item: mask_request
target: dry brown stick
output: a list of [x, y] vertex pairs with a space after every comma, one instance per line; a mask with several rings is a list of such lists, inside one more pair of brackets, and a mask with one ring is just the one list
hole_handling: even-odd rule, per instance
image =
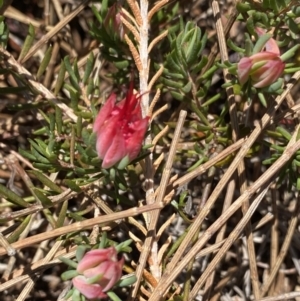
[[75, 17], [84, 9], [90, 0], [85, 0], [80, 4], [79, 4], [77, 8], [70, 13], [69, 15], [64, 17], [62, 21], [55, 25], [52, 30], [51, 30], [45, 35], [31, 48], [27, 54], [21, 61], [22, 64], [27, 61], [30, 57], [32, 57], [41, 46], [45, 44], [54, 36], [65, 26]]
[[[165, 195], [166, 189], [169, 182], [172, 167], [174, 158], [176, 153], [177, 144], [179, 140], [180, 136], [187, 112], [185, 111], [181, 111], [179, 117], [177, 125], [174, 134], [167, 161], [163, 173], [159, 187], [159, 191], [156, 199], [154, 204], [163, 202]], [[145, 241], [143, 246], [143, 250], [140, 256], [139, 263], [137, 267], [136, 274], [137, 280], [131, 295], [133, 299], [135, 298], [139, 289], [140, 284], [142, 276], [149, 254], [153, 255], [155, 253], [151, 251], [153, 241], [155, 238], [155, 231], [160, 212], [160, 209], [152, 212], [150, 223], [148, 230], [148, 235]]]
[[16, 254], [16, 250], [12, 247], [6, 238], [1, 232], [0, 234], [0, 244], [6, 251], [9, 256], [14, 256]]
[[257, 301], [275, 301], [290, 300], [294, 299], [297, 300], [297, 296], [298, 297], [300, 296], [300, 292], [289, 292], [291, 293], [287, 293], [276, 296], [269, 297], [263, 298]]
[[213, 295], [210, 299], [210, 301], [218, 301], [221, 299], [220, 297], [222, 293], [224, 288], [228, 283], [232, 279], [237, 276], [235, 275], [241, 272], [241, 267], [237, 265], [237, 266], [230, 267], [226, 272], [226, 275], [219, 280], [219, 282], [214, 284], [213, 289]]
[[176, 188], [182, 186], [186, 184], [196, 177], [204, 173], [211, 167], [218, 163], [220, 161], [231, 155], [237, 151], [241, 146], [243, 146], [246, 141], [246, 138], [242, 138], [236, 142], [225, 149], [220, 153], [214, 157], [212, 158], [207, 162], [202, 165], [201, 165], [194, 170], [190, 172], [178, 179], [174, 182], [173, 187]]
[[[66, 226], [44, 233], [39, 234], [16, 242], [11, 244], [12, 247], [16, 249], [20, 249], [37, 243], [47, 239], [49, 239], [72, 232], [81, 231], [89, 228], [95, 226], [93, 225], [102, 224], [117, 220], [131, 216], [134, 216], [150, 211], [163, 208], [165, 204], [161, 203], [156, 203], [142, 207], [136, 207], [126, 210], [108, 215], [96, 217], [91, 219], [79, 222], [74, 223], [71, 225]], [[5, 248], [0, 248], [0, 256], [7, 253]]]
[[[215, 61], [218, 53], [218, 42], [215, 42], [215, 43], [211, 49], [210, 54], [208, 57], [208, 62], [201, 72], [201, 76], [208, 70], [211, 68]], [[237, 1], [234, 8], [233, 8], [225, 26], [224, 31], [225, 38], [227, 38], [230, 30], [236, 19], [239, 13], [236, 8], [237, 3], [240, 2], [244, 2], [242, 1]]]
[[[215, 201], [226, 184], [228, 180], [236, 169], [239, 163], [241, 158], [245, 156], [249, 149], [257, 139], [261, 132], [266, 126], [271, 118], [274, 114], [286, 96], [300, 77], [300, 71], [296, 72], [287, 85], [285, 91], [272, 102], [269, 108], [259, 124], [257, 124], [254, 130], [250, 136], [246, 141], [224, 175], [218, 183], [214, 191], [190, 229], [182, 243], [179, 247], [170, 263], [169, 264], [162, 279], [154, 291], [150, 301], [157, 301], [170, 284], [170, 282], [168, 286], [167, 284], [170, 279], [170, 275], [174, 275], [175, 271], [180, 272], [174, 267], [178, 267], [178, 263], [193, 236], [195, 231], [198, 229], [209, 212]], [[175, 276], [172, 280], [174, 280]]]
[[[198, 207], [198, 212], [202, 210], [203, 206], [206, 202], [210, 194], [211, 194], [212, 186], [213, 179], [216, 174], [216, 167], [211, 167], [208, 172], [207, 174], [207, 178], [205, 186], [203, 187], [201, 199], [200, 203]], [[186, 268], [186, 272], [185, 279], [183, 287], [183, 297], [182, 301], [186, 301], [189, 299], [189, 295], [191, 288], [191, 284], [193, 272], [193, 270], [195, 258], [193, 258], [188, 264]], [[195, 233], [194, 237], [193, 238], [192, 244], [194, 244], [197, 242], [201, 228], [199, 228]], [[211, 155], [215, 157], [216, 154]], [[215, 242], [217, 243], [221, 240], [217, 241]], [[204, 297], [203, 300], [205, 299]]]
[[[235, 186], [235, 179], [232, 179], [229, 183], [224, 202], [222, 212], [223, 213], [229, 208], [232, 202], [234, 196]], [[205, 301], [210, 299], [210, 295], [213, 287], [215, 272], [214, 270], [209, 277], [207, 279], [202, 300]], [[226, 224], [224, 224], [224, 225], [220, 230], [216, 238], [216, 244], [218, 244], [223, 241], [224, 243], [224, 239], [226, 228]]]
[[0, 8], [0, 14], [2, 15], [6, 10], [12, 2], [12, 0], [5, 0], [2, 2], [2, 6]]
[[[94, 189], [90, 188], [91, 189], [87, 189], [85, 192], [93, 201], [97, 206], [99, 208], [103, 210], [105, 214], [112, 214], [113, 212], [113, 211], [101, 198], [98, 194], [97, 192], [96, 195]], [[128, 217], [128, 222], [133, 225], [142, 232], [145, 236], [147, 235], [147, 231], [145, 228], [145, 227], [132, 217], [130, 217], [132, 216]], [[117, 225], [121, 223], [121, 220], [117, 221], [115, 221]]]
[[[197, 259], [215, 252], [219, 250], [221, 246], [225, 243], [226, 239], [224, 239], [220, 241], [219, 242], [212, 245], [203, 249], [199, 252], [195, 258]], [[259, 229], [271, 220], [273, 219], [273, 215], [272, 214], [268, 214], [265, 216], [258, 222], [254, 225], [254, 231], [255, 231]], [[224, 227], [222, 227], [219, 232], [220, 234]], [[241, 236], [240, 238], [242, 238]]]
[[[197, 255], [202, 248], [216, 231], [218, 231], [222, 226], [241, 206], [245, 199], [249, 198], [267, 184], [274, 176], [290, 159], [300, 148], [300, 141], [297, 141], [296, 143], [286, 148], [286, 149], [282, 156], [256, 181], [234, 202], [226, 212], [222, 215], [206, 230], [198, 241], [183, 258], [173, 269], [167, 269], [164, 274], [160, 282], [153, 292], [149, 300], [150, 301], [157, 301], [161, 299], [165, 291], [182, 271], [190, 260]], [[243, 216], [236, 229], [229, 237], [218, 253], [213, 261], [214, 266], [210, 265], [211, 270], [207, 268], [195, 285], [190, 296], [190, 300], [193, 300], [199, 289], [203, 284], [208, 276], [212, 271], [220, 258], [224, 255], [224, 250], [228, 248], [233, 242], [232, 238], [236, 238], [235, 236], [240, 234], [251, 217], [260, 201], [258, 197], [251, 205], [247, 213]], [[200, 278], [202, 282], [199, 282]], [[226, 243], [226, 248], [224, 246]]]
[[[300, 147], [300, 140], [297, 141], [297, 137], [300, 129], [300, 126], [298, 126], [288, 144], [281, 157], [248, 189], [245, 192], [236, 202], [244, 196], [244, 199], [249, 199], [256, 191], [260, 191], [259, 195], [253, 202], [244, 216], [218, 252], [195, 285], [191, 293], [191, 297], [190, 301], [192, 301], [203, 284], [205, 280], [215, 268], [219, 261], [224, 257], [226, 253], [245, 227], [261, 201], [271, 183], [268, 184], [268, 187], [261, 191], [262, 187], [266, 186], [268, 180], [271, 180], [274, 175], [288, 162], [293, 155]], [[266, 285], [263, 287], [261, 295], [263, 296], [267, 291], [275, 276], [286, 254], [294, 232], [297, 222], [297, 218], [300, 208], [299, 198], [297, 204], [284, 244], [283, 244], [281, 253], [270, 276], [267, 281]]]
[[[24, 14], [15, 8], [11, 6], [10, 5], [4, 13], [4, 16], [8, 18], [14, 19], [14, 20], [27, 25], [31, 24], [33, 26], [37, 28], [39, 28], [43, 26], [44, 25], [43, 22], [38, 21], [33, 18], [31, 18], [27, 15]], [[52, 29], [54, 27], [50, 26], [45, 26], [45, 30], [48, 31]]]
[[[263, 284], [261, 288], [261, 296], [264, 296], [268, 291], [283, 261], [284, 260], [287, 253], [297, 225], [298, 220], [298, 216], [300, 212], [300, 196], [299, 193], [297, 198], [296, 205], [296, 206], [293, 213], [288, 230], [286, 235], [278, 257], [273, 267], [269, 276]], [[298, 132], [300, 127], [298, 126], [296, 130]], [[290, 144], [291, 140], [289, 143]]]
[[[34, 287], [35, 281], [34, 281], [36, 276], [35, 275], [31, 275], [33, 276], [28, 279], [27, 278], [27, 282], [25, 286], [22, 290], [22, 292], [21, 292], [16, 300], [17, 301], [22, 301], [26, 299], [30, 292]], [[38, 249], [32, 261], [35, 262], [40, 259], [41, 256], [43, 256], [43, 251], [40, 250], [45, 249], [46, 249], [47, 246], [49, 242], [47, 239], [40, 244]], [[58, 243], [62, 244], [62, 240]], [[47, 262], [45, 261], [47, 260], [43, 259], [45, 263]], [[56, 243], [57, 245], [57, 242]]]
[[51, 86], [51, 80], [55, 77], [54, 73], [56, 62], [58, 61], [57, 58], [59, 54], [60, 48], [60, 42], [58, 41], [56, 41], [53, 46], [53, 48], [50, 61], [49, 62], [45, 75], [43, 82], [43, 84], [46, 88], [50, 88]]
[[0, 46], [0, 55], [4, 57], [6, 59], [5, 64], [12, 68], [20, 75], [24, 77], [32, 88], [40, 93], [41, 95], [52, 103], [58, 106], [71, 120], [75, 122], [77, 121], [77, 116], [72, 112], [74, 111], [62, 102], [57, 99], [52, 92], [51, 92], [41, 84], [33, 78], [32, 74], [29, 71], [16, 61], [10, 53]]
[[[294, 81], [297, 81], [300, 77], [300, 71], [295, 73], [295, 74], [287, 85], [286, 89], [281, 95], [276, 98], [275, 103], [273, 102], [271, 103], [269, 108], [266, 113], [263, 117], [260, 123], [257, 123], [255, 128], [252, 133], [243, 145], [231, 164], [225, 174], [218, 183], [214, 191], [201, 212], [193, 224], [189, 232], [186, 236], [182, 243], [179, 247], [168, 266], [168, 269], [172, 270], [180, 259], [185, 250], [192, 238], [194, 233], [200, 226], [213, 205], [215, 201], [231, 176], [234, 172], [239, 164], [240, 160], [245, 156], [250, 148], [259, 136], [268, 123], [270, 119], [274, 114], [291, 89], [294, 85]], [[193, 175], [197, 175], [196, 171], [201, 168], [201, 166], [194, 171], [193, 170]], [[192, 178], [186, 176], [185, 181], [188, 177], [190, 181], [190, 179]]]
[[[0, 292], [6, 290], [14, 285], [23, 281], [27, 280], [30, 275], [38, 272], [43, 269], [45, 265], [51, 266], [52, 264], [61, 263], [58, 259], [61, 255], [67, 258], [72, 258], [75, 253], [76, 245], [70, 249], [69, 248], [63, 249], [59, 251], [54, 255], [52, 260], [44, 264], [44, 258], [36, 262], [32, 263], [27, 267], [23, 267], [15, 270], [11, 276], [11, 279], [4, 283], [0, 284]], [[214, 252], [219, 250], [219, 249], [225, 241], [225, 239], [219, 243], [211, 246], [207, 247], [202, 250], [197, 254], [196, 259], [210, 254]], [[272, 219], [272, 215], [269, 214], [265, 216], [255, 225], [255, 231], [264, 225]], [[51, 251], [53, 252], [53, 248]]]
[[[260, 297], [258, 274], [256, 263], [255, 246], [254, 247], [252, 228], [250, 220], [245, 229], [247, 238], [247, 245], [251, 278], [254, 296], [255, 299], [259, 299]], [[221, 57], [222, 63], [228, 62], [228, 52], [227, 48], [221, 20], [220, 13], [219, 5], [217, 1], [213, 1], [212, 6], [213, 12], [216, 19], [216, 27], [218, 38]], [[230, 117], [232, 128], [232, 134], [233, 142], [237, 140], [239, 136], [239, 128], [237, 116], [237, 107], [232, 86], [226, 88], [229, 109]], [[238, 177], [240, 188], [241, 195], [247, 188], [245, 174], [245, 165], [242, 157], [237, 168], [238, 173]], [[228, 69], [223, 69], [224, 79], [226, 83], [230, 82], [232, 76], [229, 74]], [[247, 199], [242, 206], [242, 211], [245, 215], [249, 208], [249, 202]]]
[[[50, 266], [54, 264], [58, 264], [62, 262], [58, 259], [61, 256], [68, 258], [70, 258], [74, 257], [77, 246], [70, 249], [68, 248], [61, 250], [55, 254], [54, 259], [46, 263], [45, 264], [44, 259], [42, 259], [34, 263], [33, 263], [27, 267], [23, 267], [18, 270], [14, 271], [15, 272], [11, 275], [11, 279], [1, 284], [0, 285], [0, 292], [4, 291], [13, 286], [28, 279], [31, 275], [44, 269], [44, 265], [48, 265]], [[52, 250], [48, 253], [52, 252], [53, 248]]]
[[[218, 2], [214, 1], [212, 3], [212, 8], [215, 20], [215, 25], [217, 33], [218, 41], [222, 63], [228, 61], [228, 56], [224, 33], [220, 13]], [[230, 115], [232, 126], [232, 138], [235, 143], [239, 137], [239, 129], [238, 125], [236, 104], [232, 87], [226, 88], [227, 98]], [[232, 203], [233, 196], [235, 189], [235, 179], [232, 179], [228, 185], [225, 201], [223, 207], [223, 212], [225, 212]], [[203, 301], [210, 299], [210, 295], [214, 280], [215, 274], [215, 270], [207, 279], [203, 296]], [[242, 188], [245, 182], [244, 169], [244, 164], [242, 160], [238, 167], [241, 193], [244, 192]], [[226, 228], [226, 224], [224, 224], [217, 236], [216, 243], [222, 241], [224, 237]], [[223, 74], [225, 82], [229, 82], [230, 80], [229, 74], [227, 69], [223, 69]]]
[[[272, 270], [275, 266], [276, 261], [278, 254], [279, 239], [278, 222], [278, 216], [277, 203], [276, 205], [277, 199], [277, 191], [275, 183], [271, 188], [271, 193], [272, 211], [274, 215], [274, 217], [271, 229], [271, 233], [270, 252], [270, 269]], [[274, 294], [276, 285], [274, 284], [271, 288], [269, 292], [269, 296], [273, 296]]]
[[[253, 202], [246, 213], [235, 228], [228, 237], [225, 242], [216, 255], [210, 263], [196, 283], [191, 292], [190, 297], [190, 301], [194, 299], [199, 290], [205, 282], [207, 278], [216, 267], [225, 255], [228, 250], [238, 237], [243, 230], [263, 198], [268, 189], [269, 188], [265, 188], [265, 189], [261, 191], [257, 197]], [[256, 190], [250, 187], [242, 196], [235, 201], [228, 211], [232, 208], [239, 203], [240, 207], [244, 201], [254, 194], [258, 188], [257, 187], [259, 185], [256, 185]], [[224, 217], [228, 212], [222, 215], [224, 216], [220, 216], [220, 219]], [[274, 174], [277, 170], [273, 171], [273, 175]], [[300, 148], [300, 142], [298, 146]], [[259, 178], [262, 179], [263, 177]]]

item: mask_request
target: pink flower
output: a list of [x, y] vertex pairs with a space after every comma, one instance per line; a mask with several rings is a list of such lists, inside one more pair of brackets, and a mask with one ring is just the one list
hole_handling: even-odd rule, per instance
[[100, 249], [94, 250], [87, 252], [79, 263], [77, 267], [77, 272], [81, 274], [73, 278], [73, 284], [76, 289], [83, 295], [87, 298], [91, 299], [100, 298], [105, 298], [106, 296], [105, 292], [106, 292], [112, 288], [120, 278], [122, 274], [122, 269], [124, 261], [124, 258], [118, 261], [116, 248], [111, 247], [106, 249]]
[[111, 167], [126, 157], [128, 158], [129, 162], [137, 157], [141, 148], [144, 136], [147, 130], [148, 124], [148, 117], [142, 118], [141, 108], [139, 102], [140, 98], [133, 94], [133, 87], [132, 83], [125, 99], [124, 99], [116, 105], [116, 95], [112, 94], [108, 99], [101, 109], [94, 123], [94, 132], [96, 133], [97, 137], [96, 147], [99, 158], [103, 160], [102, 164], [102, 168], [107, 168]]
[[[280, 55], [280, 51], [278, 46], [275, 40], [272, 38], [267, 41], [265, 47], [266, 51], [261, 51], [249, 57], [242, 58], [238, 64], [237, 72], [240, 83], [243, 85], [250, 79], [254, 88], [261, 88], [266, 87], [270, 85], [276, 81], [281, 76], [283, 71], [285, 67], [285, 63], [281, 60]], [[264, 30], [258, 27], [256, 30], [259, 36], [265, 34]]]

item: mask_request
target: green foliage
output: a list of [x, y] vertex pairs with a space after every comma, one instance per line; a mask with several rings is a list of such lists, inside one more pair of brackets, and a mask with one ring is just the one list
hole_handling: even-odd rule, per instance
[[1, 184], [0, 185], [0, 191], [1, 195], [2, 195], [7, 198], [10, 202], [18, 206], [26, 208], [30, 206], [30, 204], [26, 202], [18, 195], [12, 191]]
[[[112, 7], [116, 3], [112, 1], [106, 0], [101, 2], [101, 10], [99, 11], [92, 5], [92, 10], [97, 20], [97, 21], [90, 25], [90, 35], [101, 43], [101, 54], [103, 58], [112, 63], [117, 68], [117, 72], [113, 74], [107, 74], [113, 77], [116, 84], [122, 84], [125, 82], [128, 75], [133, 66], [133, 61], [130, 56], [127, 44], [121, 39], [119, 35], [115, 30], [112, 23], [104, 24], [105, 18], [108, 12], [108, 7]], [[127, 5], [124, 3], [125, 9]]]
[[[6, 48], [7, 43], [8, 39], [8, 29], [5, 23], [4, 18], [3, 16], [0, 16], [0, 46], [4, 48]], [[1, 8], [1, 4], [0, 6]]]
[[51, 58], [52, 50], [52, 46], [50, 46], [47, 50], [41, 63], [39, 68], [37, 72], [37, 78], [40, 78], [41, 76], [44, 72], [48, 66], [49, 63]]
[[[179, 34], [173, 33], [169, 34], [170, 49], [172, 49], [170, 53], [166, 55], [164, 70], [164, 75], [161, 80], [165, 87], [170, 90], [171, 93], [174, 98], [181, 101], [185, 99], [193, 98], [192, 93], [200, 95], [198, 96], [203, 96], [207, 93], [203, 89], [203, 79], [200, 80], [201, 86], [196, 82], [196, 77], [206, 64], [207, 62], [206, 57], [202, 57], [201, 54], [206, 43], [206, 33], [202, 36], [200, 28], [191, 22], [188, 22], [185, 27], [180, 30]], [[204, 82], [208, 82], [206, 78]]]
[[[281, 157], [288, 143], [291, 138], [290, 132], [282, 126], [278, 126], [275, 131], [268, 131], [268, 135], [274, 139], [275, 137], [275, 143], [271, 144], [266, 142], [264, 143], [271, 149], [271, 154], [270, 158], [264, 160], [262, 164], [269, 165], [274, 163], [277, 159]], [[300, 177], [298, 172], [300, 165], [300, 149], [295, 154], [290, 160], [288, 164], [280, 171], [279, 176], [278, 184], [286, 183], [288, 179], [289, 190], [293, 186], [298, 188], [296, 189], [300, 189], [299, 182]]]
[[19, 56], [19, 60], [21, 61], [27, 54], [32, 46], [35, 39], [35, 29], [33, 25], [29, 24], [28, 34], [24, 42], [24, 44], [22, 48], [21, 52]]

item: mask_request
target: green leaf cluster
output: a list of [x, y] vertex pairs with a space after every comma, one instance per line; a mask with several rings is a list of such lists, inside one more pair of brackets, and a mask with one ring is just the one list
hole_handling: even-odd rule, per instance
[[[282, 126], [277, 126], [274, 132], [270, 130], [266, 132], [275, 142], [271, 144], [271, 143], [265, 141], [265, 143], [271, 151], [271, 156], [263, 161], [263, 164], [268, 165], [272, 165], [277, 159], [281, 157], [284, 151], [292, 136], [288, 130]], [[284, 183], [288, 183], [289, 189], [293, 186], [300, 190], [300, 179], [299, 175], [300, 161], [300, 150], [295, 153], [295, 154], [279, 173], [279, 177], [278, 184]]]
[[193, 92], [198, 96], [204, 97], [205, 93], [203, 87], [197, 88], [199, 84], [195, 82], [196, 77], [206, 64], [207, 62], [207, 58], [201, 55], [206, 43], [207, 38], [206, 34], [202, 35], [201, 29], [192, 22], [188, 22], [184, 28], [182, 24], [178, 35], [174, 32], [169, 34], [168, 39], [169, 37], [171, 52], [166, 55], [162, 82], [167, 89], [169, 89], [174, 98], [181, 101], [190, 96], [193, 88], [197, 90]]

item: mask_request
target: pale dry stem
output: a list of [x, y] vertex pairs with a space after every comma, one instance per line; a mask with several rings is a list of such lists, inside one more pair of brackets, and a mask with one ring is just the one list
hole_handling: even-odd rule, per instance
[[[194, 222], [190, 230], [177, 250], [167, 268], [164, 275], [162, 276], [162, 280], [154, 291], [150, 299], [152, 301], [158, 301], [178, 274], [182, 270], [185, 265], [193, 256], [192, 250], [200, 251], [197, 247], [203, 248], [199, 242], [207, 241], [214, 232], [208, 231], [204, 232], [203, 239], [200, 239], [184, 259], [180, 263], [180, 259], [184, 253], [195, 232], [201, 225], [221, 191], [223, 190], [226, 184], [231, 177], [242, 159], [259, 136], [261, 132], [266, 126], [278, 108], [294, 85], [300, 78], [300, 72], [298, 70], [287, 85], [285, 90], [281, 95], [277, 97], [274, 103], [271, 103], [266, 113], [259, 124], [257, 123], [255, 128], [244, 144], [224, 175], [218, 183], [215, 189], [202, 210]], [[231, 207], [234, 212], [239, 209], [243, 202], [249, 198], [249, 191], [255, 192], [267, 179], [269, 173], [273, 174], [283, 165], [288, 161], [286, 156], [282, 156], [269, 168], [269, 172], [263, 175], [263, 182], [256, 181], [253, 185], [246, 190], [238, 200], [231, 205]], [[216, 226], [215, 222], [212, 226], [214, 230], [218, 230], [224, 223], [223, 219], [226, 216], [222, 215], [222, 222], [218, 219], [219, 224]], [[293, 153], [297, 151], [298, 143], [296, 143], [291, 152]], [[230, 212], [229, 208], [226, 213]]]
[[42, 96], [48, 100], [52, 103], [58, 106], [70, 119], [75, 122], [77, 121], [77, 117], [73, 112], [73, 110], [66, 105], [55, 97], [55, 95], [33, 78], [32, 74], [20, 64], [15, 60], [11, 54], [1, 47], [0, 48], [0, 53], [5, 59], [5, 63], [7, 66], [7, 68], [12, 68], [26, 79], [29, 85], [34, 89], [39, 92], [41, 96]]
[[[288, 230], [285, 237], [283, 244], [276, 260], [271, 270], [271, 272], [269, 276], [263, 284], [261, 288], [261, 296], [263, 296], [267, 293], [277, 274], [282, 263], [286, 256], [292, 239], [298, 222], [298, 218], [300, 211], [300, 196], [299, 193], [296, 202], [296, 206], [293, 213]], [[299, 127], [299, 125], [293, 136], [293, 137], [290, 142], [295, 143], [296, 137], [298, 135]]]
[[[259, 288], [258, 273], [256, 264], [256, 260], [255, 249], [253, 240], [252, 227], [250, 221], [246, 227], [247, 243], [249, 259], [249, 263], [252, 283], [253, 291], [255, 299], [259, 299]], [[213, 1], [212, 4], [213, 13], [216, 20], [216, 28], [218, 37], [218, 41], [222, 63], [228, 62], [228, 51], [222, 24], [220, 12], [219, 5], [217, 1]], [[240, 135], [239, 132], [239, 127], [237, 115], [237, 103], [234, 94], [232, 86], [226, 88], [227, 97], [232, 128], [232, 137], [233, 141], [237, 141]], [[237, 169], [240, 191], [241, 194], [247, 189], [244, 160], [241, 159]], [[229, 74], [228, 69], [223, 69], [223, 73], [225, 82], [230, 83], [232, 76]], [[247, 199], [242, 206], [242, 211], [245, 215], [249, 208], [249, 203]]]
[[[144, 212], [152, 211], [158, 209], [163, 208], [165, 204], [156, 202], [156, 203], [144, 206], [140, 208], [136, 207], [104, 216], [100, 216], [98, 217], [83, 221], [74, 223], [71, 225], [66, 226], [33, 236], [16, 242], [11, 244], [12, 247], [16, 249], [21, 249], [34, 244], [41, 242], [41, 241], [57, 237], [66, 234], [70, 232], [79, 231], [90, 228], [97, 224], [104, 224], [121, 219], [131, 216], [135, 216], [143, 213]], [[0, 250], [0, 256], [2, 255], [7, 254], [6, 249], [2, 247]]]
[[[150, 224], [148, 230], [148, 235], [145, 240], [143, 247], [143, 251], [140, 256], [139, 263], [136, 272], [137, 281], [135, 285], [134, 289], [132, 293], [132, 297], [136, 295], [139, 289], [142, 274], [146, 264], [148, 257], [151, 251], [151, 257], [153, 264], [151, 268], [152, 272], [154, 272], [158, 279], [160, 275], [160, 270], [158, 258], [158, 250], [153, 248], [153, 242], [155, 239], [152, 232], [156, 229], [156, 225], [158, 221], [160, 210], [155, 210], [151, 215]], [[185, 119], [186, 115], [186, 111], [182, 111], [179, 118], [174, 134], [174, 138], [173, 138], [169, 153], [168, 159], [165, 166], [159, 187], [159, 191], [157, 196], [154, 203], [159, 203], [163, 202], [168, 183], [170, 179], [171, 169], [172, 167], [177, 145], [180, 135]]]
[[31, 48], [24, 58], [22, 59], [20, 63], [24, 64], [27, 60], [33, 56], [37, 51], [53, 37], [64, 27], [75, 17], [84, 9], [89, 2], [91, 0], [84, 0], [83, 2], [78, 5], [78, 7], [67, 16], [65, 17], [57, 24]]

